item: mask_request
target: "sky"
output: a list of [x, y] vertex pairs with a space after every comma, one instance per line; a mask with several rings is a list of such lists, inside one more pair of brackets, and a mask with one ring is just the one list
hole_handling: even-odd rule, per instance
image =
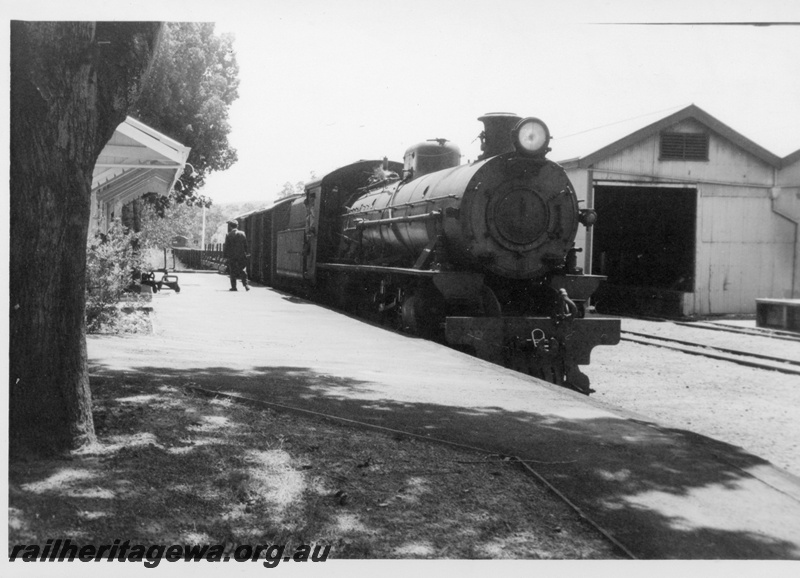
[[727, 1], [567, 0], [559, 2], [532, 0], [407, 0], [399, 1], [357, 0], [160, 0], [102, 2], [85, 0], [79, 7], [33, 0], [13, 0], [7, 11], [13, 19], [121, 19], [215, 21], [217, 34], [232, 33], [240, 72], [240, 97], [230, 108], [230, 144], [237, 149], [239, 160], [229, 171], [211, 174], [202, 192], [216, 203], [251, 201], [271, 205], [286, 182], [304, 181], [360, 159], [388, 158], [401, 161], [406, 148], [425, 139], [446, 138], [461, 146], [464, 162], [478, 155], [479, 116], [488, 112], [509, 112], [543, 119], [556, 139], [634, 117], [694, 104], [775, 154], [784, 156], [800, 148], [800, 26], [761, 26], [720, 24], [735, 22], [800, 23], [800, 3], [793, 0]]

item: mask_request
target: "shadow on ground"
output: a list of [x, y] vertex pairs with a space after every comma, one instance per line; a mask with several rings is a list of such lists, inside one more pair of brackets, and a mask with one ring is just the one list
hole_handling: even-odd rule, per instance
[[768, 463], [734, 446], [682, 430], [667, 430], [645, 422], [608, 417], [589, 411], [584, 415], [557, 416], [545, 413], [508, 411], [497, 407], [473, 407], [400, 402], [389, 399], [370, 399], [370, 383], [318, 374], [305, 367], [260, 367], [246, 373], [215, 366], [178, 371], [164, 367], [148, 367], [126, 371], [111, 370], [96, 362], [91, 368], [93, 379], [119, 381], [134, 378], [148, 381], [154, 390], [161, 386], [192, 387], [248, 397], [268, 403], [297, 408], [448, 441], [521, 458], [640, 558], [715, 559], [790, 559], [800, 557], [797, 544], [781, 538], [779, 532], [745, 530], [745, 522], [731, 514], [716, 516], [727, 508], [743, 508], [745, 518], [750, 512], [769, 511], [774, 503], [745, 504], [735, 498], [738, 492], [747, 500], [748, 488], [762, 484], [744, 470]]
[[623, 557], [592, 528], [509, 463], [470, 452], [458, 452], [405, 435], [377, 435], [370, 431], [234, 402], [224, 396], [206, 397], [169, 384], [174, 378], [154, 379], [142, 372], [99, 372], [92, 377], [98, 445], [61, 460], [16, 459], [10, 469], [9, 547], [67, 538], [74, 544], [109, 544], [116, 539], [139, 544], [223, 544], [228, 555], [239, 552], [235, 545], [286, 544], [288, 554], [299, 544], [328, 544], [334, 558], [430, 558], [615, 559]]

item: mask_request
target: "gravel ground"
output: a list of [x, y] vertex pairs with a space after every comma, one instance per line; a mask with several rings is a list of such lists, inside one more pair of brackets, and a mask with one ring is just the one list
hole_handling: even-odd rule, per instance
[[[738, 446], [800, 477], [800, 376], [758, 369], [661, 348], [622, 341], [619, 345], [612, 347], [598, 347], [593, 352], [591, 365], [585, 368], [596, 391], [592, 396], [595, 400], [635, 412], [665, 427], [691, 431]], [[622, 331], [633, 331], [770, 355], [790, 359], [800, 359], [800, 343], [758, 336], [700, 329], [664, 322], [622, 319]]]
[[[726, 331], [718, 323], [717, 327], [723, 330], [712, 330], [701, 328], [695, 328], [668, 322], [657, 322], [625, 318], [622, 324], [623, 331], [646, 333], [651, 335], [700, 343], [709, 346], [738, 350], [796, 361], [800, 361], [800, 341], [794, 341], [758, 335], [749, 335], [733, 331]], [[746, 329], [746, 327], [739, 325], [731, 329]], [[750, 328], [755, 329], [755, 322], [750, 322]]]

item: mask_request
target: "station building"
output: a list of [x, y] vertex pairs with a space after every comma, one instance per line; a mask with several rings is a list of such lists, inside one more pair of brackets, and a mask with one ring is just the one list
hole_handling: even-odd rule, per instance
[[756, 313], [756, 298], [800, 298], [800, 150], [782, 159], [692, 104], [680, 109], [643, 117], [561, 139], [553, 138], [551, 157], [564, 166], [584, 206], [596, 208], [599, 222], [576, 241], [584, 250], [583, 259], [586, 272], [609, 276], [593, 299], [599, 311], [673, 317], [680, 316]]
[[119, 125], [99, 156], [94, 168], [91, 193], [91, 214], [89, 232], [90, 237], [98, 232], [106, 232], [115, 218], [120, 217], [124, 205], [149, 193], [167, 195], [177, 183], [184, 170], [190, 152], [189, 148], [131, 117], [127, 117], [125, 121]]

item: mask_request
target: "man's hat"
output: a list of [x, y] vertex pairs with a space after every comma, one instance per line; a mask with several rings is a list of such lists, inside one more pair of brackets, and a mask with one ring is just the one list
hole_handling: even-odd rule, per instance
[[230, 220], [232, 221], [228, 221], [228, 225], [233, 228], [238, 228], [238, 222], [235, 220]]

